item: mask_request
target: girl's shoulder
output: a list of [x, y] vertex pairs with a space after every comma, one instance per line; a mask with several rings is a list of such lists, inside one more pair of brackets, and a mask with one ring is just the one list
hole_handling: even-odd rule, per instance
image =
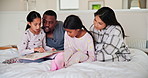
[[41, 29], [39, 34], [37, 35], [40, 37], [45, 37], [46, 34], [45, 33], [43, 29]]
[[22, 38], [26, 38], [27, 39], [31, 37], [32, 35], [32, 34], [28, 28], [27, 30], [25, 30], [22, 34]]
[[28, 29], [24, 31], [24, 34], [27, 35], [28, 34], [29, 36], [30, 30]]
[[42, 28], [40, 32], [41, 34], [45, 34], [44, 30]]
[[87, 31], [82, 37], [82, 38], [86, 38], [84, 39], [88, 38], [92, 38], [92, 37]]

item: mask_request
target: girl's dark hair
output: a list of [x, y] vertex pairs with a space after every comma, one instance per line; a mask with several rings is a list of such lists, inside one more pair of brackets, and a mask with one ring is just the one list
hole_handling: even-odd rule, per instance
[[63, 27], [67, 29], [82, 29], [82, 27], [85, 28], [82, 23], [82, 22], [78, 16], [74, 15], [69, 15], [64, 22], [64, 23]]
[[[35, 11], [31, 11], [27, 16], [26, 20], [27, 18], [27, 22], [34, 22], [32, 21], [36, 18], [41, 18], [40, 14], [39, 13]], [[28, 24], [27, 23], [26, 30], [31, 27], [30, 26], [29, 24]]]
[[125, 38], [124, 28], [123, 30], [123, 28], [117, 20], [114, 12], [111, 8], [107, 7], [104, 7], [100, 8], [96, 13], [95, 11], [94, 16], [99, 16], [102, 21], [108, 26], [113, 25], [120, 26], [123, 34], [123, 38]]
[[88, 31], [84, 25], [83, 25], [81, 20], [78, 16], [74, 15], [69, 15], [64, 22], [63, 27], [66, 29], [82, 29], [82, 28], [92, 36], [93, 40], [94, 43], [94, 38], [91, 33], [91, 32]]
[[43, 15], [45, 15], [54, 16], [56, 20], [57, 18], [57, 14], [52, 10], [49, 10], [45, 11]]

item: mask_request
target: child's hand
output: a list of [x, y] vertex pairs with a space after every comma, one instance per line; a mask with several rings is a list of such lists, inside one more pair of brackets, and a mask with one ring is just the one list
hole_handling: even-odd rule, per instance
[[40, 47], [36, 48], [34, 48], [34, 52], [35, 51], [41, 52], [39, 53], [45, 52], [44, 48]]
[[52, 51], [56, 51], [56, 49], [54, 48], [52, 48]]

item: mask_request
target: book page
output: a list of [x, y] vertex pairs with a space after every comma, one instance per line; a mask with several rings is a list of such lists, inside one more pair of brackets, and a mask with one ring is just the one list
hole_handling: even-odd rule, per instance
[[36, 60], [42, 58], [49, 56], [51, 56], [59, 52], [63, 52], [63, 50], [59, 51], [49, 51], [41, 53], [36, 53], [28, 54], [24, 56], [21, 56], [20, 59], [32, 60]]

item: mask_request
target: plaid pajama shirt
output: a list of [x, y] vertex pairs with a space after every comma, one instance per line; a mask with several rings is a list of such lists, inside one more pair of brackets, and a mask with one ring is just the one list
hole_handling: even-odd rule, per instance
[[106, 28], [101, 30], [96, 30], [92, 25], [91, 29], [90, 29], [94, 37], [95, 41], [95, 46], [96, 52], [95, 50], [96, 60], [101, 61], [130, 61], [130, 57], [129, 56], [130, 52], [128, 48], [124, 42], [122, 35], [121, 28], [118, 26], [114, 26], [110, 25], [112, 26], [107, 26]]

